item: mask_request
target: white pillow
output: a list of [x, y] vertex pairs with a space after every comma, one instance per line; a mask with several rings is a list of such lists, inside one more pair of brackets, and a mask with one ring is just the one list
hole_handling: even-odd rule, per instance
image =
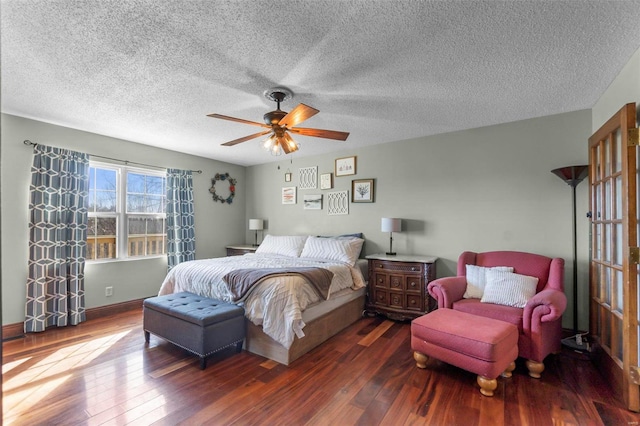
[[309, 258], [338, 261], [347, 263], [353, 266], [358, 258], [363, 244], [365, 240], [358, 238], [326, 238], [309, 236], [306, 241], [300, 257]]
[[299, 257], [308, 236], [275, 236], [267, 234], [260, 245], [256, 250], [256, 254], [275, 254], [292, 257]]
[[538, 278], [505, 271], [489, 270], [487, 273], [487, 281], [481, 301], [484, 303], [491, 303], [515, 307], [522, 308], [526, 305], [527, 301], [535, 295], [538, 282]]
[[486, 282], [486, 275], [488, 270], [497, 270], [513, 272], [513, 267], [497, 266], [499, 267], [485, 267], [467, 264], [466, 267], [466, 276], [467, 286], [463, 298], [482, 298]]

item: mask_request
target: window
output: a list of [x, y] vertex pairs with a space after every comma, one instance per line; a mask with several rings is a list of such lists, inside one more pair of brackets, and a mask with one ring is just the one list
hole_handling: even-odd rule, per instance
[[165, 172], [90, 162], [89, 191], [89, 213], [87, 243], [87, 260], [99, 260], [146, 257], [166, 254], [166, 233], [165, 196], [166, 179]]

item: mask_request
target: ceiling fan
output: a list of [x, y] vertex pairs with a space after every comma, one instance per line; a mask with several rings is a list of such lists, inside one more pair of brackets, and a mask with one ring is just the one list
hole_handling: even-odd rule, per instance
[[280, 109], [280, 103], [293, 97], [293, 93], [287, 88], [273, 88], [264, 92], [265, 97], [277, 103], [277, 109], [266, 113], [263, 117], [265, 124], [219, 114], [208, 114], [209, 117], [227, 120], [262, 127], [268, 129], [221, 144], [225, 146], [232, 146], [264, 135], [271, 134], [261, 145], [275, 155], [279, 155], [283, 152], [287, 154], [295, 152], [299, 149], [299, 144], [294, 141], [289, 132], [307, 136], [324, 138], [345, 141], [350, 134], [346, 132], [309, 128], [293, 127], [317, 114], [319, 110], [301, 103], [288, 113]]

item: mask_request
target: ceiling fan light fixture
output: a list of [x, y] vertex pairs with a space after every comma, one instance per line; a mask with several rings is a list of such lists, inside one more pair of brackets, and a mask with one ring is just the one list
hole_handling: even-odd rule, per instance
[[271, 134], [271, 135], [262, 141], [260, 142], [260, 146], [265, 150], [270, 152], [273, 146], [276, 142], [276, 138], [275, 134]]
[[298, 150], [299, 149], [299, 145], [293, 140], [289, 134], [285, 132], [283, 138], [283, 142], [286, 143], [288, 148], [290, 152], [294, 152]]
[[280, 144], [279, 143], [275, 143], [271, 149], [271, 155], [276, 156], [278, 156], [282, 155], [283, 152]]

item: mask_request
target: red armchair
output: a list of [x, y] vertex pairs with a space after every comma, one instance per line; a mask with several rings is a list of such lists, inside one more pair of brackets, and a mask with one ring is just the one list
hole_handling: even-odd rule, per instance
[[[436, 299], [439, 308], [448, 308], [512, 323], [517, 326], [519, 331], [518, 348], [518, 356], [525, 358], [530, 377], [539, 378], [544, 368], [543, 359], [550, 353], [560, 352], [561, 346], [562, 331], [561, 318], [567, 303], [564, 291], [564, 260], [560, 258], [551, 258], [535, 254], [511, 251], [495, 251], [481, 253], [465, 252], [460, 255], [457, 266], [457, 276], [440, 278], [429, 283], [428, 288], [429, 294]], [[509, 266], [514, 268], [514, 273], [531, 276], [538, 278], [536, 293], [527, 303], [524, 309], [490, 303], [483, 303], [477, 298], [463, 298], [466, 288], [466, 268], [468, 264], [486, 267]]]

